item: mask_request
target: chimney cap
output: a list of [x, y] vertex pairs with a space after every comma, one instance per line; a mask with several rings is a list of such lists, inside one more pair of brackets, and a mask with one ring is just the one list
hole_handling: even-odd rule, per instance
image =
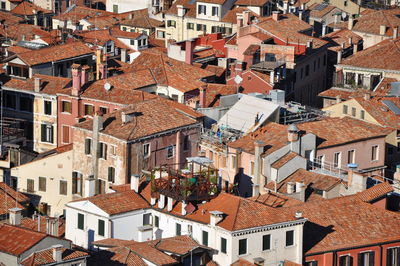
[[22, 211], [22, 209], [17, 207], [13, 207], [15, 208], [10, 208], [9, 211], [12, 212], [18, 212]]
[[290, 124], [287, 129], [288, 132], [298, 132], [299, 130], [295, 124]]
[[217, 216], [222, 216], [225, 214], [223, 212], [216, 210], [208, 212], [212, 215]]
[[304, 218], [302, 216], [302, 212], [300, 211], [296, 211], [295, 214], [295, 218], [299, 218], [297, 219]]

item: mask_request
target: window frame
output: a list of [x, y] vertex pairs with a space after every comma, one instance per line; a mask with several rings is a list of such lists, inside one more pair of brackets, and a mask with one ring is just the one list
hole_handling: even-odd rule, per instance
[[[52, 101], [48, 100], [43, 100], [43, 111], [44, 115], [48, 115], [51, 116], [52, 114]], [[51, 112], [47, 112], [48, 110], [49, 107], [50, 109], [49, 111]]]
[[175, 223], [175, 235], [177, 236], [181, 236], [182, 234], [182, 225], [179, 223]]
[[227, 239], [223, 237], [220, 237], [220, 249], [221, 253], [226, 254], [227, 254]]
[[[151, 153], [151, 144], [149, 141], [148, 143], [144, 143], [143, 146], [143, 157], [146, 158], [150, 157]], [[146, 151], [146, 147], [148, 147], [147, 150], [147, 154]]]
[[[84, 230], [84, 226], [85, 228], [84, 224], [85, 220], [84, 222], [85, 219], [84, 214], [80, 213], [77, 213], [77, 229], [82, 230]], [[80, 225], [81, 223], [81, 227]]]
[[[347, 151], [348, 161], [347, 159], [348, 164], [354, 164], [355, 162], [355, 154], [356, 150], [354, 149], [349, 150]], [[352, 156], [352, 158], [350, 158], [350, 153]]]
[[208, 231], [202, 230], [202, 245], [207, 246], [208, 246], [209, 242], [209, 235]]
[[[68, 195], [68, 182], [65, 180], [59, 180], [59, 195], [63, 195], [64, 196]], [[64, 191], [62, 190], [63, 184], [65, 187], [65, 193], [63, 193]]]
[[[85, 103], [84, 106], [84, 116], [88, 116], [92, 117], [93, 116], [95, 112], [95, 108], [93, 104]], [[90, 114], [87, 109], [87, 107], [91, 107], [92, 112], [91, 110]]]
[[[239, 239], [238, 242], [238, 254], [239, 256], [243, 256], [248, 254], [247, 239], [248, 238], [242, 238], [244, 239]], [[244, 248], [244, 252], [241, 252], [241, 247]], [[244, 246], [242, 246], [243, 240], [244, 242]]]
[[[262, 251], [266, 251], [271, 250], [271, 234], [267, 234], [262, 236]], [[266, 239], [267, 236], [267, 241]]]
[[[98, 219], [98, 228], [97, 233], [99, 236], [103, 236], [104, 238], [105, 234], [105, 221], [101, 219]], [[102, 227], [101, 225], [102, 223]]]
[[374, 162], [378, 161], [379, 159], [379, 146], [378, 144], [374, 144], [373, 146], [372, 144], [371, 151], [371, 161]]
[[[291, 247], [295, 246], [295, 234], [294, 230], [287, 230], [285, 233], [285, 247]], [[290, 238], [288, 238], [289, 235], [287, 234], [291, 234], [291, 242], [293, 243], [288, 243], [288, 240], [290, 240]]]
[[[45, 192], [46, 192], [47, 186], [47, 181], [46, 177], [40, 176], [39, 177], [39, 187], [38, 191]], [[44, 189], [43, 188], [44, 185]], [[44, 181], [44, 184], [43, 183]]]
[[[61, 100], [61, 112], [65, 114], [72, 114], [72, 102], [70, 101], [65, 100]], [[68, 108], [67, 108], [64, 107], [68, 106], [69, 107], [69, 110], [69, 111], [65, 109], [68, 109]]]
[[[167, 150], [167, 159], [170, 159], [174, 157], [175, 155], [175, 150], [174, 145], [170, 145], [166, 148]], [[170, 156], [170, 152], [172, 153]]]

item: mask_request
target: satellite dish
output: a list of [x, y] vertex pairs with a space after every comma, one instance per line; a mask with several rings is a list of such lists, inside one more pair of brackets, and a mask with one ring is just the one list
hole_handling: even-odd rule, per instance
[[234, 79], [235, 83], [238, 85], [244, 80], [238, 75], [236, 75], [236, 77]]
[[104, 85], [104, 89], [107, 91], [109, 91], [111, 88], [111, 86], [107, 81]]

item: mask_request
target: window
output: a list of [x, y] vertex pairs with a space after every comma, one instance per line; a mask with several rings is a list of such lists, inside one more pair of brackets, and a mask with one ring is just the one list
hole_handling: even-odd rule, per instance
[[377, 145], [373, 145], [372, 147], [371, 160], [373, 161], [377, 161], [378, 159], [379, 146]]
[[172, 145], [168, 147], [167, 148], [167, 158], [172, 158], [174, 155], [174, 146]]
[[177, 223], [176, 224], [176, 236], [180, 236], [181, 234], [181, 224]]
[[84, 215], [80, 213], [78, 213], [78, 221], [77, 225], [78, 229], [83, 230], [84, 230]]
[[355, 117], [356, 117], [356, 108], [354, 107], [352, 107], [352, 116]]
[[60, 179], [60, 183], [59, 194], [62, 195], [67, 195], [67, 183], [68, 185], [67, 181], [61, 180]]
[[143, 145], [143, 157], [146, 158], [150, 156], [150, 143], [147, 143]]
[[131, 39], [130, 41], [130, 45], [135, 45], [135, 40]]
[[123, 32], [124, 31], [127, 31], [127, 27], [122, 27]]
[[211, 32], [214, 33], [220, 32], [220, 27], [216, 26], [212, 26], [211, 28]]
[[343, 114], [347, 114], [348, 112], [348, 106], [347, 105], [343, 105], [343, 111], [342, 109]]
[[368, 252], [366, 252], [360, 253], [358, 255], [358, 265], [361, 266], [371, 266], [375, 265], [374, 262], [374, 252], [372, 251]]
[[85, 104], [84, 107], [84, 114], [90, 116], [92, 116], [94, 113], [94, 107], [93, 105]]
[[254, 175], [255, 165], [255, 164], [252, 160], [250, 163], [250, 175]]
[[193, 30], [194, 28], [194, 23], [187, 23], [187, 29], [189, 30]]
[[388, 248], [387, 251], [387, 266], [396, 266], [400, 265], [400, 247], [396, 247], [394, 248]]
[[175, 29], [176, 25], [176, 21], [174, 20], [168, 20], [167, 23], [167, 27], [174, 27]]
[[39, 177], [39, 191], [45, 192], [46, 190], [46, 178], [44, 177]]
[[355, 150], [349, 150], [348, 153], [348, 164], [353, 164], [355, 161]]
[[239, 242], [239, 255], [242, 255], [247, 254], [247, 239], [240, 239]]
[[292, 230], [288, 231], [286, 231], [286, 247], [294, 245], [294, 231]]
[[70, 143], [69, 136], [69, 128], [70, 130], [69, 126], [67, 126], [63, 125], [62, 128], [62, 142], [65, 143]]
[[115, 5], [114, 3], [113, 7], [113, 11], [114, 13], [118, 13], [118, 5]]
[[1, 9], [5, 10], [6, 8], [6, 2], [3, 2], [2, 0], [1, 5]]
[[218, 15], [219, 11], [218, 13], [219, 9], [218, 7], [212, 7], [212, 16], [218, 16]]
[[28, 112], [32, 112], [33, 110], [33, 100], [31, 98], [25, 97], [20, 97], [20, 110], [23, 111]]
[[105, 160], [107, 159], [107, 144], [101, 142], [99, 143], [98, 158], [101, 158]]
[[41, 127], [41, 141], [44, 142], [53, 143], [53, 126], [48, 124], [42, 124]]
[[197, 31], [206, 31], [206, 25], [201, 24], [197, 24]]
[[106, 107], [100, 107], [99, 109], [102, 114], [107, 114], [108, 112], [108, 108]]
[[92, 139], [88, 138], [86, 138], [85, 141], [85, 154], [87, 155], [91, 154]]
[[236, 169], [237, 166], [236, 161], [236, 157], [237, 156], [233, 155], [231, 157], [231, 167], [232, 169]]
[[82, 184], [83, 178], [82, 174], [74, 171], [73, 173], [72, 171], [72, 192], [73, 194], [77, 194], [82, 195]]
[[108, 167], [108, 181], [114, 183], [115, 181], [115, 168], [113, 167]]
[[46, 101], [45, 99], [44, 104], [44, 114], [49, 115], [53, 114], [52, 113], [52, 102], [50, 101]]
[[189, 135], [185, 135], [183, 139], [183, 149], [184, 151], [188, 151], [190, 146], [190, 142]]
[[110, 145], [110, 152], [111, 156], [116, 156], [117, 148], [115, 145]]
[[198, 5], [198, 14], [204, 14], [205, 16], [206, 12], [206, 6], [204, 5]]
[[101, 194], [105, 194], [105, 181], [103, 180], [97, 179], [95, 182], [95, 193], [96, 195]]
[[225, 238], [221, 237], [221, 248], [220, 246], [221, 253], [222, 253], [226, 254], [227, 252], [227, 240]]
[[364, 120], [365, 118], [365, 112], [366, 111], [362, 110], [360, 112], [360, 119]]
[[142, 46], [142, 40], [140, 38], [138, 41], [138, 46]]
[[208, 246], [208, 232], [206, 231], [202, 231], [202, 243], [204, 246]]
[[343, 255], [345, 256], [340, 256], [339, 259], [339, 266], [352, 266], [353, 264], [352, 257], [348, 255]]
[[269, 234], [265, 235], [263, 235], [262, 244], [262, 249], [263, 251], [268, 250], [272, 249], [271, 248], [271, 235]]
[[159, 228], [159, 216], [155, 216], [154, 219], [154, 226], [157, 228]]
[[104, 220], [99, 219], [98, 222], [98, 235], [103, 236], [105, 235], [105, 224]]
[[226, 164], [227, 158], [226, 156], [221, 156], [221, 166], [219, 167], [226, 168]]
[[144, 214], [143, 217], [143, 226], [146, 225], [151, 225], [151, 220], [150, 222], [151, 217], [151, 213], [146, 213], [148, 214]]
[[301, 68], [300, 75], [300, 79], [303, 79], [303, 68]]
[[336, 152], [335, 154], [334, 152], [334, 166], [335, 168], [339, 168], [341, 164], [341, 154], [340, 152]]
[[32, 179], [27, 179], [27, 192], [34, 192], [34, 180]]
[[62, 108], [61, 106], [62, 112], [68, 113], [72, 113], [72, 103], [68, 101], [62, 101]]
[[157, 38], [164, 39], [165, 37], [165, 32], [163, 31], [157, 31]]

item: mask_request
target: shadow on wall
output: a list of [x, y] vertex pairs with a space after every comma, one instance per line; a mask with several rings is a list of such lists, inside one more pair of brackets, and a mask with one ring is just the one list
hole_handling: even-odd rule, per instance
[[248, 176], [249, 175], [244, 174], [244, 170], [243, 168], [239, 168], [237, 173], [234, 178], [234, 182], [236, 189], [233, 191], [235, 195], [247, 198], [252, 196], [252, 188], [253, 186], [252, 177]]

